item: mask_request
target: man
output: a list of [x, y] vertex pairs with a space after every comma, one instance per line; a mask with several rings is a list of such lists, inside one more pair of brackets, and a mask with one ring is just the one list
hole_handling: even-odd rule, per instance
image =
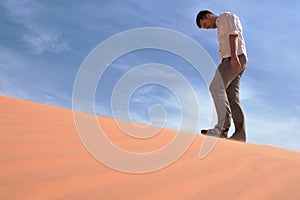
[[196, 23], [199, 28], [210, 29], [217, 29], [218, 33], [219, 49], [219, 54], [221, 62], [209, 87], [215, 106], [217, 113], [218, 121], [216, 125], [213, 129], [201, 130], [202, 134], [224, 138], [228, 138], [228, 133], [231, 123], [232, 118], [235, 126], [235, 131], [229, 139], [232, 139], [240, 141], [246, 141], [245, 124], [244, 114], [239, 101], [239, 92], [240, 80], [247, 64], [247, 59], [245, 43], [241, 24], [239, 19], [235, 14], [227, 12], [218, 16], [207, 10], [202, 10], [197, 14]]

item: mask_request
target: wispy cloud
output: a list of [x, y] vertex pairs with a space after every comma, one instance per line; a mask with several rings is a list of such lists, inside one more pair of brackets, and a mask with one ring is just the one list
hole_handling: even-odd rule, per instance
[[50, 63], [49, 65], [40, 67], [40, 62], [37, 60], [33, 60], [25, 56], [18, 53], [5, 48], [0, 47], [0, 94], [5, 96], [9, 96], [17, 98], [40, 102], [41, 103], [70, 108], [70, 104], [71, 98], [70, 93], [65, 90], [60, 91], [58, 85], [54, 85], [52, 79], [45, 79], [45, 77], [53, 77], [47, 71], [52, 69], [47, 67], [52, 64]]
[[47, 51], [58, 54], [65, 51], [70, 49], [68, 42], [63, 40], [62, 37], [63, 37], [63, 33], [57, 30], [41, 29], [43, 28], [36, 26], [35, 28], [34, 26], [30, 28], [32, 33], [26, 34], [24, 35], [23, 40], [30, 45], [33, 49], [35, 54], [42, 54]]
[[[162, 121], [166, 120], [166, 127], [174, 129], [180, 129], [182, 120], [190, 122], [190, 126], [185, 125], [185, 131], [195, 132], [195, 127], [192, 125], [196, 119], [203, 126], [209, 127], [213, 109], [212, 109], [210, 102], [210, 96], [207, 89], [204, 85], [193, 86], [190, 81], [188, 74], [180, 74], [186, 76], [186, 81], [190, 82], [191, 86], [184, 85], [180, 77], [166, 68], [161, 66], [151, 65], [151, 69], [140, 67], [135, 71], [123, 74], [126, 81], [123, 80], [119, 85], [122, 89], [113, 92], [118, 95], [114, 98], [114, 110], [115, 118], [119, 118], [127, 120], [131, 116], [134, 121], [141, 123], [148, 123], [152, 120], [152, 125], [161, 125]], [[142, 82], [145, 80], [150, 80], [148, 84], [139, 86], [132, 94], [128, 96], [128, 88], [132, 88], [136, 82]], [[156, 109], [152, 110], [152, 119], [150, 118], [150, 111], [153, 106], [157, 107], [158, 104], [165, 111], [165, 114], [161, 113], [162, 109]], [[117, 66], [120, 72], [124, 70], [119, 62]], [[104, 92], [97, 91], [103, 96]], [[105, 100], [110, 102], [110, 98]], [[160, 85], [160, 83], [164, 83], [164, 85]], [[124, 104], [124, 102], [128, 102], [128, 104]], [[105, 108], [110, 110], [110, 107]], [[111, 96], [107, 94], [104, 96]], [[192, 77], [191, 80], [196, 78]], [[103, 85], [107, 85], [104, 82]]]
[[299, 133], [299, 127], [300, 121], [299, 117], [295, 116], [291, 116], [283, 115], [279, 116], [273, 115], [275, 113], [269, 113], [268, 115], [262, 116], [264, 115], [249, 116], [247, 127], [248, 131], [248, 137], [250, 141], [256, 143], [269, 145], [276, 146], [283, 148], [287, 148], [300, 151], [299, 142], [300, 138]]
[[46, 21], [43, 21], [42, 17], [45, 9], [42, 5], [37, 2], [33, 0], [5, 0], [1, 2], [7, 12], [7, 13], [11, 20], [21, 25], [25, 28], [25, 32], [23, 34], [23, 41], [27, 43], [32, 49], [34, 53], [39, 55], [45, 52], [51, 52], [57, 54], [70, 49], [69, 43], [63, 37], [63, 32], [54, 25]]

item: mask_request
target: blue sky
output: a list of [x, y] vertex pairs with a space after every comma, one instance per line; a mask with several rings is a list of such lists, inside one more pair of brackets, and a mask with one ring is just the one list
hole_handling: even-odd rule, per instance
[[[247, 120], [248, 142], [269, 145], [300, 151], [300, 110], [299, 63], [298, 59], [300, 40], [299, 13], [300, 5], [299, 1], [293, 0], [285, 1], [273, 0], [257, 1], [235, 0], [221, 1], [215, 0], [191, 1], [175, 0], [171, 1], [163, 0], [100, 0], [75, 1], [67, 0], [62, 1], [52, 0], [1, 0], [0, 5], [0, 94], [3, 95], [71, 109], [72, 105], [72, 93], [74, 81], [81, 64], [88, 54], [101, 42], [113, 35], [133, 28], [152, 27], [159, 27], [171, 29], [184, 33], [195, 40], [204, 47], [215, 63], [219, 64], [217, 36], [216, 30], [198, 30], [195, 24], [195, 15], [202, 9], [208, 9], [218, 14], [228, 11], [236, 13], [242, 21], [249, 59], [248, 67], [243, 77], [241, 85], [241, 100]], [[200, 104], [200, 128], [209, 128], [212, 115], [212, 104], [207, 87], [202, 80], [194, 76], [194, 72], [185, 61], [167, 52], [149, 49], [141, 51], [130, 53], [121, 57], [113, 63], [99, 84], [96, 96], [96, 106], [98, 114], [111, 117], [110, 98], [114, 85], [125, 72], [138, 65], [149, 63], [161, 63], [173, 67], [185, 76], [196, 89]], [[133, 94], [129, 104], [130, 115], [134, 121], [148, 123], [150, 119], [148, 111], [151, 106], [158, 104], [163, 105], [168, 118], [165, 127], [177, 129], [180, 118], [180, 106], [175, 96], [167, 89], [154, 84], [141, 87]], [[121, 110], [115, 117], [126, 119], [125, 110]], [[163, 115], [154, 113], [154, 125]], [[189, 104], [189, 99], [187, 95], [185, 104]], [[143, 75], [148, 77], [156, 74], [150, 74]]]

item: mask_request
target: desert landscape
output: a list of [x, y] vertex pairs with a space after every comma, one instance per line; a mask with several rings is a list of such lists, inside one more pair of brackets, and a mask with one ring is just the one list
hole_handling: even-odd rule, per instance
[[[205, 137], [197, 134], [191, 145], [187, 150], [177, 161], [166, 167], [153, 172], [136, 174], [123, 172], [112, 169], [95, 159], [86, 149], [80, 139], [74, 122], [72, 110], [64, 109], [22, 100], [0, 96], [0, 149], [1, 153], [0, 162], [0, 199], [4, 200], [23, 199], [33, 200], [62, 199], [95, 199], [99, 200], [134, 199], [142, 200], [153, 199], [192, 200], [229, 199], [300, 199], [300, 152], [292, 151], [264, 145], [244, 143], [220, 139], [209, 155], [202, 159], [199, 158], [199, 151]], [[143, 140], [137, 140], [126, 135], [116, 126], [114, 119], [98, 117], [99, 122], [103, 125], [108, 137], [118, 146], [132, 152], [150, 152], [163, 147], [176, 135], [176, 131], [164, 129], [154, 137]]]

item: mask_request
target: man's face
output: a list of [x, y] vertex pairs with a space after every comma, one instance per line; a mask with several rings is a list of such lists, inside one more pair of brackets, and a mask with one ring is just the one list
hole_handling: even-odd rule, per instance
[[203, 29], [212, 29], [216, 28], [215, 22], [214, 21], [212, 17], [212, 15], [208, 14], [207, 13], [206, 18], [200, 20], [200, 24]]

